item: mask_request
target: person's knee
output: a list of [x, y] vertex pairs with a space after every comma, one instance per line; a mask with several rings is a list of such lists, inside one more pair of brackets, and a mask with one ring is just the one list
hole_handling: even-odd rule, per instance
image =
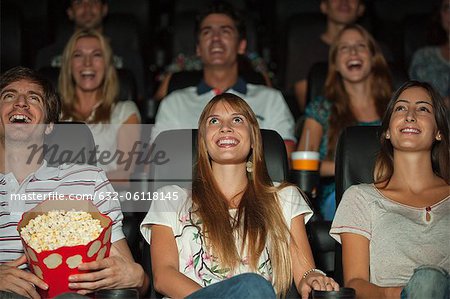
[[416, 280], [417, 282], [421, 282], [424, 284], [433, 284], [431, 283], [437, 284], [446, 283], [448, 279], [448, 273], [443, 269], [439, 267], [431, 266], [422, 266], [420, 267], [419, 267], [415, 270], [411, 280]]
[[270, 282], [260, 275], [253, 273], [244, 273], [246, 274], [241, 274], [242, 278], [241, 278], [243, 283], [249, 288], [254, 289], [252, 290], [257, 290], [263, 295], [271, 294], [275, 295], [274, 290]]
[[449, 276], [447, 272], [443, 269], [438, 267], [432, 266], [421, 266], [415, 270], [413, 275], [408, 283], [405, 288], [404, 292], [403, 292], [406, 298], [421, 298], [425, 296], [431, 298], [443, 298], [442, 296], [448, 291], [449, 285]]

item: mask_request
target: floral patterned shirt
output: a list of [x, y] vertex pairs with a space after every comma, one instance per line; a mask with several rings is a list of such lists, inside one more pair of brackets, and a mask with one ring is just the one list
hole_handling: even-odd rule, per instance
[[[241, 256], [241, 261], [238, 268], [233, 271], [229, 269], [221, 267], [214, 255], [207, 250], [204, 233], [202, 229], [202, 221], [192, 213], [192, 203], [190, 191], [174, 185], [161, 188], [158, 192], [177, 192], [178, 196], [178, 200], [167, 201], [158, 201], [152, 202], [150, 209], [141, 225], [141, 232], [146, 240], [150, 243], [151, 231], [150, 224], [155, 224], [167, 226], [171, 228], [175, 237], [179, 255], [179, 271], [204, 287], [241, 273], [252, 272], [248, 262], [248, 256]], [[309, 220], [313, 213], [309, 206], [296, 188], [290, 186], [281, 190], [278, 195], [283, 213], [286, 223], [289, 228], [292, 219], [299, 215], [305, 214], [305, 223]], [[267, 245], [260, 257], [258, 267], [256, 272], [266, 278], [267, 280], [272, 281], [272, 268], [269, 256], [270, 256]], [[240, 242], [237, 238], [236, 243], [239, 253], [240, 251]], [[236, 212], [236, 209], [231, 209], [230, 213], [233, 217]]]

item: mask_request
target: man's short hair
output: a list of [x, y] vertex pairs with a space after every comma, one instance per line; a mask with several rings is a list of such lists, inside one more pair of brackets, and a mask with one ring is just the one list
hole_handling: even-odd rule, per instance
[[[64, 7], [68, 8], [72, 6], [72, 2], [76, 0], [65, 0]], [[107, 0], [101, 0], [102, 4], [106, 4], [107, 2]]]
[[56, 123], [59, 119], [61, 111], [61, 103], [60, 98], [53, 85], [48, 79], [44, 77], [36, 71], [25, 67], [18, 66], [10, 69], [4, 73], [0, 78], [0, 92], [2, 92], [4, 88], [14, 82], [22, 80], [26, 80], [39, 85], [43, 90], [43, 102], [45, 113], [45, 123]]
[[199, 36], [201, 24], [205, 18], [211, 14], [223, 14], [229, 16], [233, 20], [238, 32], [239, 36], [239, 40], [242, 40], [246, 38], [246, 29], [245, 22], [240, 13], [229, 3], [225, 1], [214, 1], [198, 14], [196, 18], [195, 29], [195, 35], [197, 42]]

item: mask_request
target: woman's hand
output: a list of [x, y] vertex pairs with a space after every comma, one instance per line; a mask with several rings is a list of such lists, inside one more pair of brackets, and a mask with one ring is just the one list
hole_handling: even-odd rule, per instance
[[302, 278], [299, 286], [300, 294], [302, 299], [308, 299], [309, 294], [314, 290], [331, 291], [339, 291], [339, 284], [337, 283], [330, 277], [325, 276], [319, 273], [312, 272], [305, 277], [307, 278]]
[[19, 269], [18, 267], [23, 264], [26, 264], [27, 262], [25, 255], [23, 255], [16, 260], [9, 262], [0, 265], [0, 290], [12, 292], [17, 294], [31, 298], [36, 299], [41, 298], [34, 287], [36, 286], [42, 289], [47, 290], [48, 286], [45, 282], [32, 273]]

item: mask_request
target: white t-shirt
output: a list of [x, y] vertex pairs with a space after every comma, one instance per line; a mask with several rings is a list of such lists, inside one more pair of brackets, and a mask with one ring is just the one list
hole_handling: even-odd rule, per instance
[[[215, 95], [214, 90], [198, 95], [196, 86], [192, 86], [183, 89], [177, 90], [169, 94], [160, 104], [156, 117], [155, 126], [152, 133], [152, 139], [153, 141], [160, 132], [173, 129], [193, 129], [198, 128], [198, 120], [204, 108]], [[242, 94], [232, 89], [226, 91], [237, 95], [246, 101], [256, 115], [261, 129], [268, 129], [275, 130], [285, 140], [289, 140], [296, 141], [295, 135], [295, 122], [287, 104], [281, 93], [275, 89], [260, 85], [246, 84], [247, 90], [246, 94]]]
[[[138, 109], [136, 105], [133, 101], [121, 101], [117, 102], [112, 111], [111, 117], [109, 123], [93, 124], [87, 124], [91, 130], [96, 146], [98, 146], [98, 150], [100, 153], [105, 152], [115, 153], [117, 149], [117, 135], [119, 130], [122, 125], [131, 115], [136, 114], [140, 120], [140, 114]], [[98, 163], [98, 166], [102, 168], [106, 172], [117, 169], [117, 160], [115, 160], [111, 163]]]
[[450, 195], [430, 207], [430, 221], [426, 220], [426, 209], [413, 207], [402, 204], [385, 197], [373, 184], [360, 184], [347, 189], [338, 208], [329, 234], [339, 242], [341, 242], [340, 234], [345, 232], [361, 235], [370, 241], [369, 249], [370, 255], [370, 282], [382, 287], [403, 286], [408, 282], [415, 268], [422, 265], [432, 265], [439, 266], [450, 272]]
[[[202, 226], [198, 219], [191, 214], [192, 200], [188, 190], [187, 190], [174, 185], [170, 186], [166, 186], [158, 190], [159, 194], [164, 194], [172, 198], [178, 197], [178, 200], [153, 201], [149, 211], [141, 225], [141, 232], [148, 243], [150, 243], [151, 235], [151, 229], [149, 224], [155, 224], [167, 226], [171, 228], [175, 237], [179, 255], [179, 271], [201, 285], [206, 286], [241, 273], [250, 272], [251, 270], [248, 264], [248, 256], [242, 256], [238, 269], [233, 272], [222, 268], [214, 259], [206, 249]], [[305, 223], [310, 219], [313, 213], [309, 206], [299, 192], [295, 187], [286, 187], [279, 192], [278, 195], [285, 220], [288, 227], [290, 228], [291, 220], [299, 215], [305, 214]], [[257, 272], [268, 280], [272, 282], [272, 269], [269, 257], [267, 245], [261, 255], [259, 260]], [[236, 213], [236, 209], [231, 209], [230, 214]], [[238, 250], [240, 247], [240, 243], [238, 240], [236, 243]]]

